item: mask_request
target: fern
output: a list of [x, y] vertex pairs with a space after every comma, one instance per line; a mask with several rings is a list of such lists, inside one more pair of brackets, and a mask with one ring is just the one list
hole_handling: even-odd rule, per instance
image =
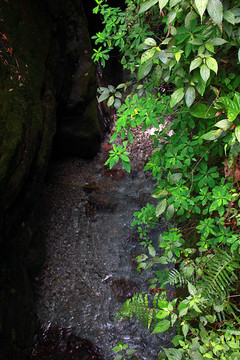
[[168, 284], [173, 285], [180, 284], [180, 286], [181, 286], [186, 283], [186, 281], [184, 277], [178, 270], [174, 269], [172, 269], [169, 273], [167, 279], [164, 284]]
[[125, 318], [129, 317], [131, 321], [135, 314], [140, 324], [142, 323], [148, 328], [155, 325], [156, 321], [156, 317], [157, 313], [161, 311], [157, 304], [160, 296], [159, 292], [155, 294], [152, 303], [152, 307], [149, 303], [148, 295], [143, 293], [138, 293], [133, 295], [133, 297], [127, 300], [123, 305], [120, 311], [116, 315], [117, 318]]
[[229, 290], [231, 290], [231, 284], [238, 279], [234, 272], [235, 270], [240, 268], [239, 260], [226, 252], [222, 251], [211, 256], [206, 263], [203, 269], [204, 273], [201, 280], [198, 284], [202, 289], [203, 293], [202, 292], [203, 296], [207, 298], [212, 297], [217, 297], [222, 299], [226, 298], [229, 293]]

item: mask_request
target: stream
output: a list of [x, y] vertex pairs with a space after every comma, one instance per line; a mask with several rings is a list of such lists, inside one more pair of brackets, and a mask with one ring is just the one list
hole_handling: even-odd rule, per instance
[[[45, 209], [41, 226], [46, 242], [46, 262], [36, 281], [38, 298], [37, 303], [37, 314], [39, 321], [39, 333], [33, 350], [32, 359], [77, 359], [81, 360], [96, 359], [112, 360], [117, 355], [111, 349], [120, 341], [128, 343], [130, 348], [136, 349], [136, 359], [149, 360], [157, 359], [157, 354], [162, 347], [170, 343], [171, 334], [152, 334], [143, 325], [139, 326], [135, 320], [124, 320], [116, 321], [115, 316], [124, 301], [136, 292], [148, 291], [150, 277], [154, 277], [154, 269], [138, 275], [135, 257], [145, 251], [141, 245], [136, 228], [131, 227], [134, 211], [139, 210], [151, 199], [152, 182], [149, 174], [141, 172], [136, 164], [131, 173], [127, 174], [120, 166], [110, 170], [104, 164], [108, 156], [109, 147], [106, 140], [102, 145], [102, 151], [92, 160], [83, 160], [75, 158], [65, 158], [54, 161], [50, 166], [44, 193]], [[151, 238], [156, 242], [160, 233], [168, 226], [162, 220], [158, 227], [151, 231]]]

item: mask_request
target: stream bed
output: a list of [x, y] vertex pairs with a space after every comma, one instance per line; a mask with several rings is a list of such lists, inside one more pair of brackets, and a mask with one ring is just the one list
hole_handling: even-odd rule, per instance
[[[152, 334], [143, 325], [139, 326], [135, 320], [126, 320], [116, 321], [115, 316], [124, 301], [136, 292], [148, 291], [150, 277], [155, 275], [153, 270], [138, 275], [135, 257], [144, 251], [135, 227], [131, 227], [134, 211], [139, 210], [151, 199], [152, 182], [149, 175], [139, 170], [136, 165], [130, 175], [119, 167], [109, 170], [104, 164], [108, 156], [109, 145], [105, 145], [94, 160], [84, 160], [73, 158], [66, 158], [55, 161], [50, 166], [44, 193], [45, 209], [41, 226], [46, 242], [46, 262], [36, 281], [38, 298], [37, 303], [37, 313], [40, 328], [31, 359], [51, 360], [70, 359], [83, 360], [94, 359], [111, 360], [117, 355], [111, 350], [120, 340], [136, 350], [136, 359], [149, 360], [157, 359], [157, 354], [162, 346], [169, 344], [171, 338], [170, 334]], [[151, 232], [151, 237], [156, 242], [160, 233], [168, 227], [163, 221]]]

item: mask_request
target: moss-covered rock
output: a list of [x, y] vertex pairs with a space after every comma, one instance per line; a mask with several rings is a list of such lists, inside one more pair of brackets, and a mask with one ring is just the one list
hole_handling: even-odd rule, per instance
[[9, 0], [0, 2], [1, 14], [1, 24], [0, 41], [1, 45], [0, 60], [0, 235], [0, 331], [0, 360], [14, 359], [23, 360], [28, 359], [31, 350], [36, 320], [34, 304], [35, 301], [32, 278], [41, 265], [43, 257], [43, 245], [42, 238], [37, 247], [34, 235], [36, 233], [41, 211], [41, 188], [55, 130], [55, 103], [53, 87], [45, 65], [49, 51], [51, 31], [51, 21], [47, 18], [37, 1], [23, 0], [19, 1]]

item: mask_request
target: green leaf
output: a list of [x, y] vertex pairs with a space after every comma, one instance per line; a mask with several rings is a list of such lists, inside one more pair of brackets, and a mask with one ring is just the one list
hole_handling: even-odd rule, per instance
[[118, 352], [122, 349], [118, 346], [114, 346], [116, 347], [112, 348], [112, 351], [117, 352]]
[[199, 118], [207, 119], [214, 118], [217, 112], [217, 110], [212, 107], [210, 107], [205, 104], [203, 104], [199, 103], [199, 104], [194, 105], [189, 111], [192, 116]]
[[227, 97], [220, 97], [218, 101], [220, 101], [224, 106], [227, 111], [228, 120], [230, 121], [234, 121], [240, 112], [240, 102], [238, 101], [238, 97], [234, 97], [234, 101], [233, 101]]
[[229, 9], [228, 11], [224, 11], [223, 16], [226, 21], [234, 25], [235, 23], [235, 17], [233, 13], [233, 11], [232, 13]]
[[113, 359], [116, 360], [121, 360], [122, 359], [122, 355], [118, 354], [120, 355], [118, 355]]
[[165, 331], [169, 329], [170, 325], [170, 321], [168, 320], [164, 320], [158, 323], [157, 324], [154, 329], [152, 333], [152, 334], [156, 333], [160, 333]]
[[202, 78], [206, 83], [208, 79], [209, 79], [210, 75], [210, 70], [206, 64], [203, 64], [200, 68], [200, 74]]
[[183, 99], [184, 95], [184, 88], [180, 88], [176, 90], [175, 90], [171, 96], [170, 107], [173, 107], [179, 102]]
[[202, 21], [202, 17], [205, 11], [207, 6], [208, 0], [195, 0], [195, 4], [198, 11], [200, 15]]
[[169, 182], [171, 186], [172, 185], [176, 183], [182, 178], [183, 174], [181, 173], [173, 173], [175, 174], [171, 174], [169, 178]]
[[168, 360], [182, 360], [182, 354], [181, 350], [172, 348], [168, 349], [163, 348], [163, 349], [165, 352], [167, 356]]
[[228, 42], [224, 39], [220, 38], [213, 38], [212, 40], [211, 38], [211, 43], [216, 46], [222, 45]]
[[221, 1], [219, 0], [208, 0], [207, 10], [209, 14], [209, 15], [215, 23], [219, 26], [221, 26], [222, 21], [223, 17], [223, 6]]
[[235, 135], [239, 143], [240, 141], [240, 125], [238, 125], [237, 127], [236, 125], [235, 131]]
[[141, 6], [139, 11], [139, 15], [140, 14], [147, 11], [149, 9], [153, 6], [159, 1], [157, 0], [151, 0], [144, 2]]
[[107, 90], [103, 92], [98, 99], [98, 101], [99, 103], [105, 100], [109, 97], [110, 94], [111, 93]]
[[220, 137], [223, 131], [222, 129], [217, 129], [219, 130], [213, 130], [201, 136], [202, 139], [209, 141], [215, 140]]
[[127, 137], [130, 143], [133, 143], [134, 139], [134, 137], [131, 131], [129, 130], [128, 129], [127, 136]]
[[137, 351], [134, 349], [128, 349], [126, 352], [127, 355], [132, 355]]
[[156, 207], [156, 216], [159, 217], [166, 209], [167, 205], [167, 201], [166, 199], [162, 199], [164, 200], [160, 201]]
[[166, 212], [166, 220], [168, 221], [173, 217], [175, 209], [173, 205], [171, 204], [170, 204], [167, 209]]
[[185, 101], [188, 108], [192, 105], [194, 101], [196, 96], [196, 92], [194, 87], [193, 86], [189, 86], [185, 94]]
[[161, 61], [165, 64], [167, 64], [168, 58], [168, 57], [165, 51], [164, 50], [158, 53], [160, 54], [158, 56]]
[[152, 195], [153, 198], [161, 199], [166, 197], [168, 195], [168, 191], [165, 190], [161, 190], [161, 191], [157, 193]]
[[139, 81], [144, 78], [144, 77], [148, 75], [148, 74], [151, 70], [152, 66], [152, 61], [147, 61], [140, 65], [138, 72], [138, 81]]
[[201, 65], [202, 64], [202, 60], [201, 58], [197, 58], [195, 59], [191, 62], [189, 72], [190, 72]]
[[142, 255], [137, 256], [135, 260], [138, 262], [140, 262], [145, 261], [148, 257], [148, 256], [144, 254], [140, 254]]
[[214, 53], [214, 46], [212, 42], [208, 42], [204, 44], [206, 45], [205, 46], [208, 51]]
[[107, 104], [109, 107], [113, 105], [115, 98], [114, 100], [114, 96], [110, 96], [108, 100]]
[[232, 123], [226, 119], [224, 119], [219, 121], [215, 124], [213, 125], [224, 130], [225, 131], [227, 131], [232, 125]]
[[122, 164], [125, 170], [129, 173], [130, 173], [131, 169], [130, 162], [125, 162], [127, 161], [122, 160]]
[[154, 48], [150, 48], [152, 49], [149, 49], [142, 54], [141, 59], [141, 64], [142, 64], [152, 58], [153, 58], [156, 52], [156, 49]]
[[168, 1], [169, 0], [159, 0], [159, 5], [160, 11], [167, 5]]
[[149, 37], [144, 40], [144, 44], [151, 46], [152, 46], [152, 47], [157, 45], [156, 41], [152, 38]]
[[210, 57], [208, 58], [206, 58], [206, 64], [210, 70], [213, 70], [217, 75], [218, 68], [218, 64], [216, 60], [214, 58]]
[[156, 256], [156, 252], [155, 248], [151, 245], [149, 245], [148, 248], [149, 255], [153, 257]]
[[191, 28], [191, 24], [192, 20], [196, 19], [198, 16], [195, 11], [190, 11], [190, 13], [189, 11], [187, 15], [186, 15], [184, 23], [185, 23], [185, 27], [189, 29]]
[[127, 155], [123, 154], [120, 155], [120, 156], [122, 160], [124, 160], [126, 162], [130, 162], [130, 160]]
[[116, 98], [114, 102], [114, 106], [117, 110], [121, 107], [121, 103], [120, 99]]
[[186, 324], [186, 323], [182, 325], [182, 331], [185, 338], [186, 338], [187, 334], [189, 330], [189, 324]]

